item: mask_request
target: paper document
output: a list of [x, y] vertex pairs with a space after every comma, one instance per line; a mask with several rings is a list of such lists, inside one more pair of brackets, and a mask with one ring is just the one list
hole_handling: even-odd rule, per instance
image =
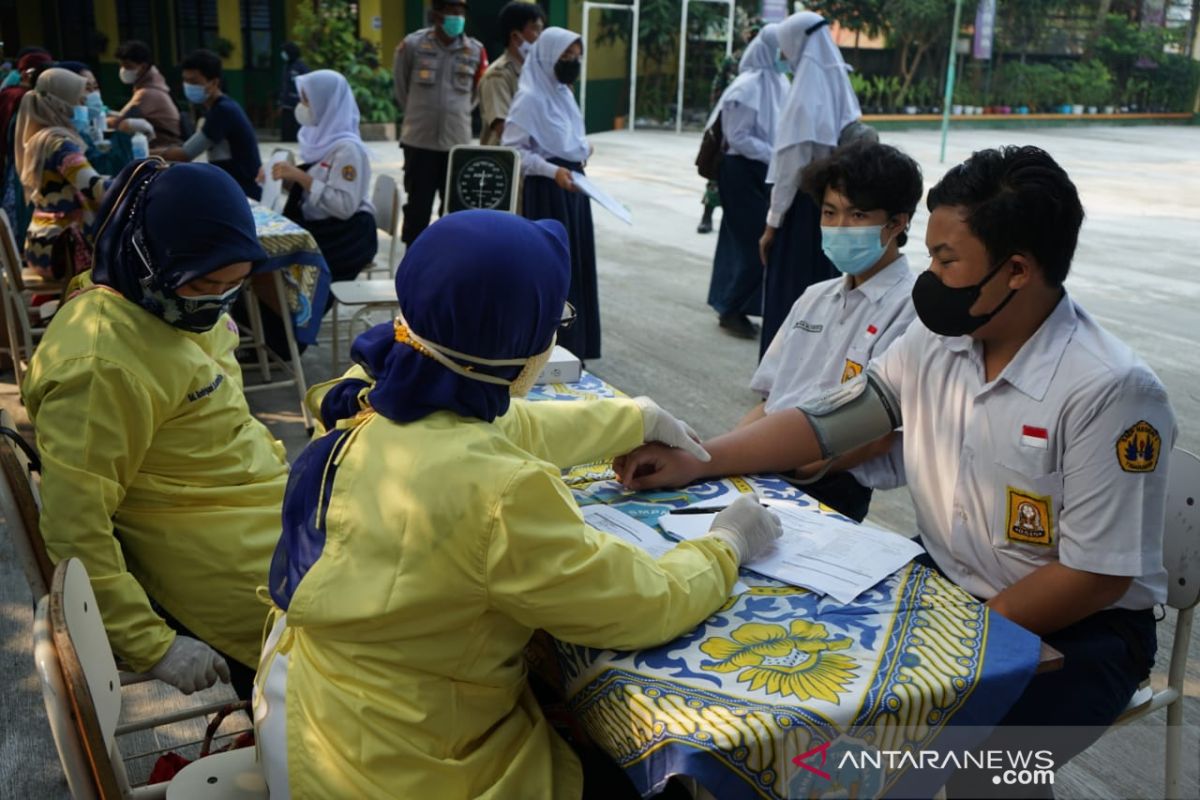
[[[828, 595], [844, 604], [851, 602], [860, 594], [902, 567], [924, 550], [917, 543], [896, 534], [869, 526], [844, 521], [800, 507], [767, 501], [772, 511], [779, 514], [784, 532], [772, 549], [742, 566], [768, 577]], [[691, 539], [706, 534], [716, 514], [668, 515], [659, 518], [659, 523], [666, 532], [682, 539]]]
[[652, 556], [658, 558], [675, 547], [675, 543], [644, 523], [610, 506], [602, 505], [589, 505], [581, 509], [585, 522], [594, 528], [614, 535], [644, 550]]
[[632, 226], [632, 217], [628, 208], [597, 186], [589, 179], [581, 173], [572, 171], [571, 177], [577, 188], [619, 219], [627, 224]]
[[282, 181], [272, 178], [272, 168], [274, 164], [286, 161], [288, 153], [284, 151], [277, 151], [271, 155], [270, 159], [263, 166], [264, 181], [262, 187], [262, 193], [261, 204], [270, 209], [277, 212], [282, 210], [282, 203], [286, 203], [286, 196], [282, 195]]

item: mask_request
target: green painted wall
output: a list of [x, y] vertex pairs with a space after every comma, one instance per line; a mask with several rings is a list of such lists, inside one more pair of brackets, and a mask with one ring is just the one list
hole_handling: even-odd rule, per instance
[[591, 79], [588, 84], [588, 105], [585, 120], [585, 128], [588, 133], [608, 131], [614, 129], [614, 118], [618, 113], [624, 114], [628, 104], [628, 81], [622, 77], [615, 79]]

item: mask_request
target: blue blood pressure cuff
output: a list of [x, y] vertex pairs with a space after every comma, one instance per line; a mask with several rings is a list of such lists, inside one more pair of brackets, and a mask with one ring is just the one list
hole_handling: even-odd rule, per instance
[[868, 371], [828, 392], [803, 401], [798, 407], [808, 418], [820, 446], [822, 459], [834, 458], [879, 438], [901, 427], [902, 419], [899, 401], [888, 387]]

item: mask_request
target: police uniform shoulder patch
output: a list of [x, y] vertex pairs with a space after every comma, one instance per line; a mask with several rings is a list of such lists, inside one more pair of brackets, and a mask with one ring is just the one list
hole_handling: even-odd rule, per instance
[[1146, 420], [1140, 420], [1122, 434], [1116, 442], [1116, 455], [1118, 463], [1124, 471], [1134, 473], [1144, 473], [1153, 472], [1156, 468], [1161, 449], [1161, 437], [1157, 430]]
[[1041, 496], [1022, 491], [1009, 486], [1007, 490], [1007, 509], [1006, 538], [1011, 541], [1049, 546], [1054, 545], [1054, 522], [1052, 516], [1052, 497]]
[[863, 365], [850, 359], [846, 359], [844, 369], [841, 378], [841, 382], [844, 383], [858, 376], [863, 370]]
[[357, 174], [354, 166], [348, 164], [342, 167], [341, 175], [343, 179], [348, 182], [356, 180]]

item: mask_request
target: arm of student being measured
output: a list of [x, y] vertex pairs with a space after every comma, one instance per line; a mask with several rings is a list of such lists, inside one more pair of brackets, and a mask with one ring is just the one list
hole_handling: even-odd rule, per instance
[[682, 450], [658, 444], [648, 444], [614, 460], [614, 470], [624, 485], [634, 491], [683, 486], [708, 477], [785, 471], [821, 460], [820, 445], [805, 413], [793, 408], [769, 414], [702, 444], [712, 457], [710, 462], [703, 462]]

